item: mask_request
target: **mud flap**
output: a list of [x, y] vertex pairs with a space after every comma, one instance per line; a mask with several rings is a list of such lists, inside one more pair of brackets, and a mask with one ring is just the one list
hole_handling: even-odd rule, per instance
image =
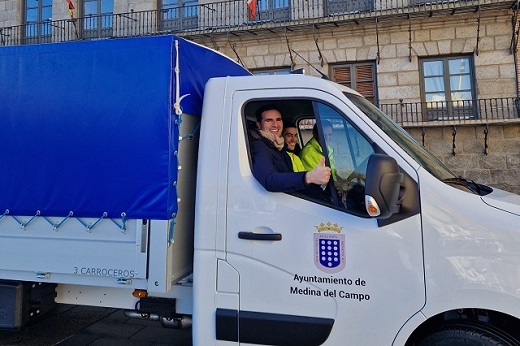
[[46, 284], [29, 282], [9, 281], [0, 281], [0, 329], [9, 330], [19, 330], [27, 323], [37, 319], [54, 308], [56, 304], [54, 300], [56, 296], [55, 290], [56, 284]]

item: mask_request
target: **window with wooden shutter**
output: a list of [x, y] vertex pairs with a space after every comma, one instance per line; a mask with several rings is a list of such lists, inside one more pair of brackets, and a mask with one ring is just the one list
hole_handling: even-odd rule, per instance
[[377, 100], [376, 93], [375, 66], [375, 62], [370, 62], [366, 63], [349, 64], [333, 66], [331, 67], [332, 80], [337, 83], [351, 88], [357, 91], [375, 105]]

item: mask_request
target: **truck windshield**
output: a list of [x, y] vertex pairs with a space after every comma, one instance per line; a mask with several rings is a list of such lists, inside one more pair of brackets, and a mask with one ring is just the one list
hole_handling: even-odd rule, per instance
[[379, 127], [418, 163], [425, 169], [438, 179], [445, 183], [462, 190], [483, 196], [492, 192], [492, 188], [482, 184], [457, 176], [433, 155], [430, 153], [409, 134], [389, 118], [370, 102], [361, 96], [348, 93], [343, 94]]
[[367, 100], [360, 96], [348, 93], [344, 93], [347, 98], [351, 101], [395, 142], [425, 169], [441, 181], [445, 181], [456, 178], [456, 175], [452, 172], [434, 156], [430, 153], [411, 136], [407, 132], [386, 116], [380, 110]]

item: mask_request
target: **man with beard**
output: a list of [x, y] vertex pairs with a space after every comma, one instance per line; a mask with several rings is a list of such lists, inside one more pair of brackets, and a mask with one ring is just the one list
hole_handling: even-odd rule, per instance
[[266, 190], [273, 192], [286, 192], [299, 191], [310, 195], [314, 195], [323, 191], [320, 186], [327, 184], [331, 176], [331, 172], [330, 168], [325, 166], [325, 160], [324, 156], [313, 169], [307, 172], [294, 172], [292, 165], [292, 161], [286, 151], [284, 139], [281, 135], [283, 127], [282, 113], [275, 106], [267, 105], [259, 108], [256, 113], [256, 124], [257, 128], [253, 135], [253, 140], [251, 144], [253, 159], [253, 174]]

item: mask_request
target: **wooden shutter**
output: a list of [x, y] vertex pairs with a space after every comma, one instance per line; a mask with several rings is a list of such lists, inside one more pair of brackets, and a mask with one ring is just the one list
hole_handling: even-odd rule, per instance
[[333, 70], [333, 81], [345, 86], [352, 88], [351, 71], [351, 67], [349, 66], [341, 66], [339, 67], [334, 67]]
[[338, 66], [332, 67], [332, 73], [333, 81], [345, 86], [349, 87], [357, 91], [365, 97], [371, 102], [375, 104], [375, 82], [374, 63], [363, 63], [361, 64], [355, 64]]
[[355, 65], [356, 77], [355, 90], [357, 91], [369, 100], [370, 102], [375, 103], [375, 92], [374, 73], [372, 64], [367, 64], [363, 65]]

